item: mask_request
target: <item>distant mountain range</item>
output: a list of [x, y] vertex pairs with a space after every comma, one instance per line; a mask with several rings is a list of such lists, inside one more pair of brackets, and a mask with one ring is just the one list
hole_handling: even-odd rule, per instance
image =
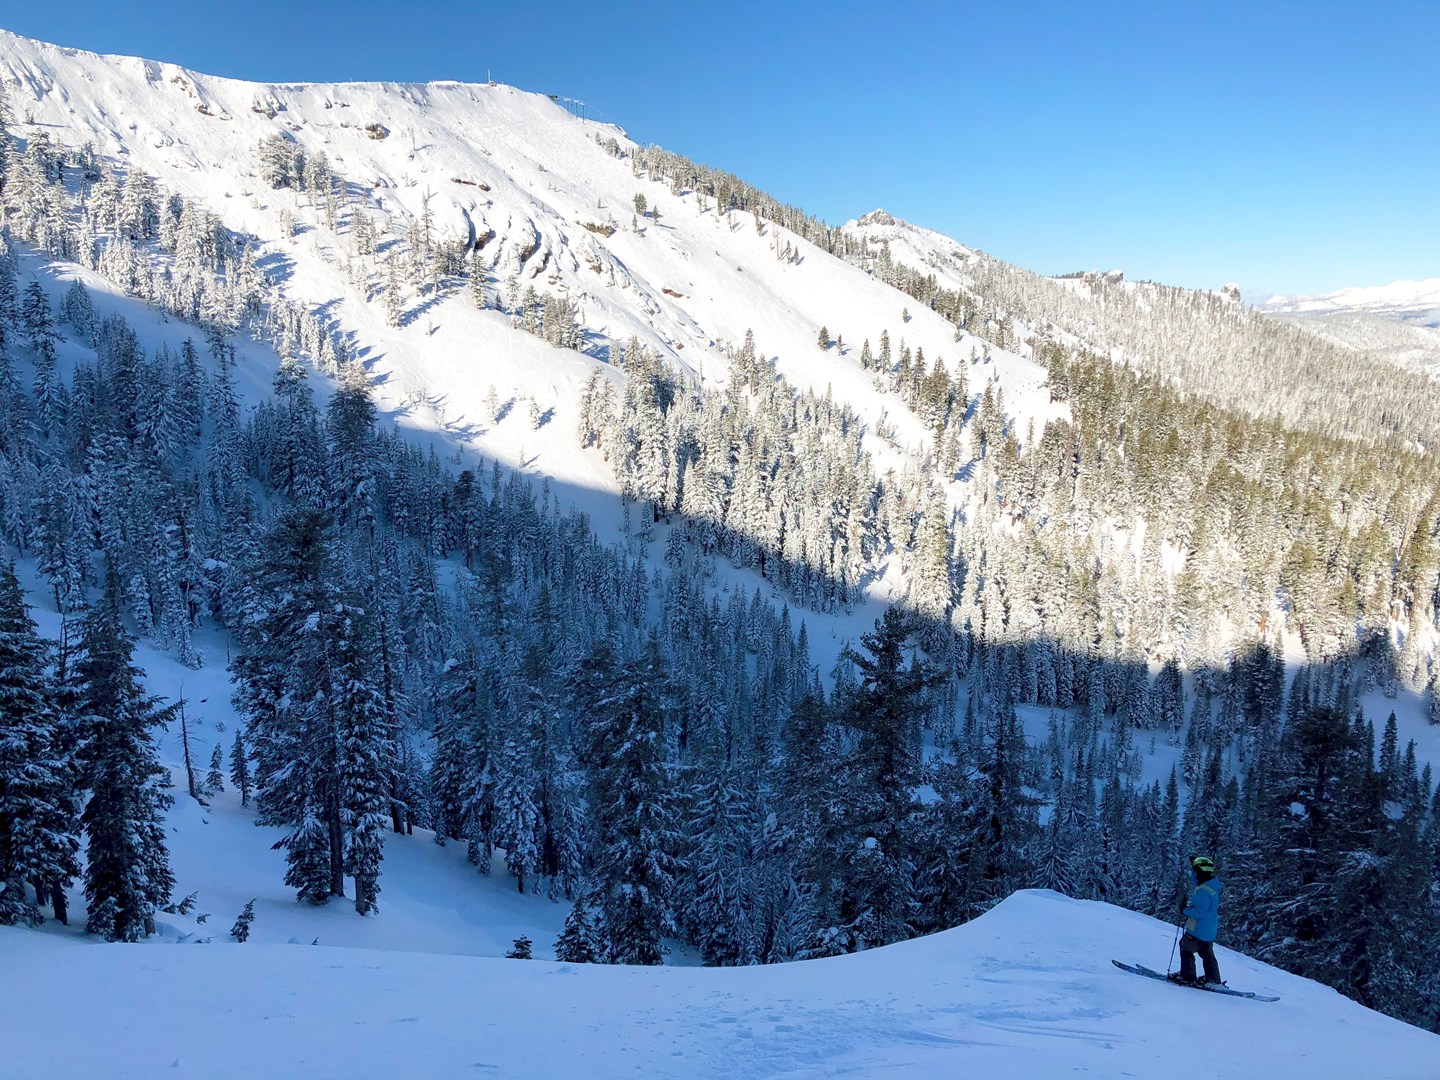
[[1421, 280], [1404, 280], [1381, 286], [1353, 287], [1316, 295], [1277, 295], [1259, 305], [1261, 310], [1278, 318], [1302, 323], [1308, 330], [1350, 348], [1366, 350], [1397, 363], [1424, 370], [1440, 370], [1440, 277]]

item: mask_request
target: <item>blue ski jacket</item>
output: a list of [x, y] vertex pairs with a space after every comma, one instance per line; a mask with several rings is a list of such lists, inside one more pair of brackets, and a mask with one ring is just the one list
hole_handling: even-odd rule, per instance
[[1191, 892], [1188, 903], [1184, 911], [1186, 918], [1185, 929], [1201, 941], [1213, 942], [1218, 934], [1218, 899], [1223, 887], [1218, 878], [1214, 878], [1196, 886]]

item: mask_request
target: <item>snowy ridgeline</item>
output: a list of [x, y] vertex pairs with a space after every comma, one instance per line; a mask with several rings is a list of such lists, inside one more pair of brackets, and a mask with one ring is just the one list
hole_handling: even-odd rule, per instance
[[[1427, 377], [1394, 364], [1396, 345], [1436, 349], [1437, 282], [1399, 282], [1391, 287], [1345, 291], [1323, 298], [1275, 298], [1256, 310], [1243, 306], [1234, 285], [1216, 291], [1188, 290], [1152, 282], [1127, 282], [1117, 272], [1048, 278], [959, 245], [947, 237], [885, 215], [871, 214], [846, 226], [846, 235], [862, 240], [877, 276], [970, 330], [1011, 349], [1022, 343], [1050, 342], [1091, 353], [1142, 372], [1198, 398], [1261, 421], [1278, 415], [1294, 428], [1398, 448], [1434, 447], [1440, 434], [1440, 404]], [[1347, 318], [1358, 319], [1348, 334], [1341, 333]]]
[[[43, 937], [0, 929], [0, 955], [16, 977], [0, 981], [0, 1009], [9, 1032], [0, 1069], [9, 1080], [64, 1076], [249, 1078], [458, 1076], [567, 1077], [1032, 1076], [1088, 1075], [1244, 1080], [1299, 1076], [1322, 1080], [1427, 1080], [1434, 1077], [1440, 1039], [1362, 1008], [1323, 987], [1221, 949], [1218, 957], [1231, 984], [1280, 995], [1276, 1005], [1240, 1000], [1157, 984], [1115, 970], [1112, 956], [1163, 967], [1173, 939], [1169, 927], [1143, 916], [1046, 892], [1022, 892], [961, 929], [856, 956], [753, 969], [618, 968], [286, 945], [143, 948], [57, 948]], [[53, 1005], [71, 999], [84, 1011], [85, 1036], [75, 1038], [73, 1014]]]

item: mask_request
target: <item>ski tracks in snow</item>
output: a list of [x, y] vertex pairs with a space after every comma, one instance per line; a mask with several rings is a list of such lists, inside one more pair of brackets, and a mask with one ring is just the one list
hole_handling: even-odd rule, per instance
[[1100, 969], [1046, 965], [1037, 958], [1018, 964], [987, 955], [946, 975], [948, 1003], [937, 1003], [939, 987], [920, 976], [914, 987], [877, 987], [875, 994], [835, 998], [821, 993], [753, 1000], [744, 992], [714, 992], [667, 1015], [655, 1011], [636, 1019], [636, 1027], [674, 1046], [675, 1075], [797, 1077], [870, 1074], [880, 1067], [873, 1055], [875, 1047], [891, 1047], [884, 1069], [918, 1068], [939, 1054], [957, 1064], [1017, 1050], [1034, 1051], [1037, 1039], [1081, 1042], [1098, 1051], [1112, 1050], [1127, 1039], [1122, 1030], [1106, 1022], [1124, 1012], [1124, 1006], [1106, 993]]

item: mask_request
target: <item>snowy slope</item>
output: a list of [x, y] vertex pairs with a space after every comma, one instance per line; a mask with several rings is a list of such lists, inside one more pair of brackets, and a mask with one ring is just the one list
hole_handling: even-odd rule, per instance
[[[464, 845], [437, 846], [429, 832], [386, 837], [379, 915], [358, 919], [351, 904], [340, 902], [317, 908], [295, 902], [294, 890], [284, 885], [284, 854], [271, 848], [286, 830], [256, 827], [253, 810], [242, 808], [234, 790], [218, 794], [205, 809], [187, 795], [179, 721], [156, 733], [160, 760], [171, 772], [176, 803], [167, 816], [167, 841], [177, 882], [174, 900], [196, 893], [196, 906], [187, 916], [161, 915], [158, 940], [171, 943], [214, 935], [223, 938], [247, 901], [256, 899], [253, 940], [261, 943], [311, 942], [352, 947], [502, 957], [521, 933], [532, 938], [536, 956], [550, 956], [568, 907], [533, 894], [519, 895], [500, 858], [487, 877], [467, 861]], [[192, 760], [202, 781], [214, 746], [220, 745], [228, 761], [237, 721], [231, 706], [227, 640], [222, 629], [199, 630], [194, 643], [204, 665], [192, 670], [148, 640], [139, 641], [134, 657], [150, 692], [172, 703], [184, 699]], [[107, 279], [71, 264], [59, 264], [21, 253], [22, 275], [40, 283], [54, 305], [74, 278], [87, 284], [98, 316], [121, 315], [151, 353], [163, 346], [177, 351], [185, 338], [200, 339], [200, 330], [116, 292]], [[243, 336], [236, 337], [238, 391], [252, 402], [267, 393], [279, 360], [271, 348]], [[17, 564], [41, 636], [58, 640], [62, 625], [31, 559]], [[94, 352], [69, 338], [58, 344], [62, 369], [81, 359], [94, 363]], [[84, 940], [82, 916], [67, 929], [50, 922], [43, 931], [49, 940]], [[78, 880], [71, 888], [72, 912], [84, 911], [82, 886]], [[316, 388], [323, 403], [327, 380], [316, 379]], [[4, 948], [0, 947], [0, 970], [9, 970]], [[0, 1049], [0, 1077], [9, 1077]]]
[[[522, 933], [534, 940], [535, 956], [551, 956], [568, 907], [534, 894], [519, 894], [499, 855], [487, 877], [467, 860], [464, 844], [436, 845], [431, 832], [419, 829], [409, 836], [386, 834], [379, 914], [371, 918], [357, 918], [352, 905], [341, 900], [319, 908], [296, 902], [294, 890], [284, 884], [285, 856], [272, 847], [288, 830], [255, 825], [254, 809], [242, 808], [225, 769], [225, 792], [207, 797], [208, 808], [189, 797], [183, 764], [182, 725], [178, 718], [156, 734], [160, 760], [170, 770], [175, 801], [167, 816], [167, 843], [176, 880], [175, 902], [194, 892], [195, 908], [186, 915], [161, 914], [156, 942], [171, 943], [225, 936], [248, 900], [256, 900], [252, 940], [261, 943], [313, 942], [347, 947], [501, 957]], [[145, 671], [148, 690], [172, 702], [185, 700], [185, 729], [197, 780], [203, 783], [213, 747], [220, 745], [228, 762], [237, 722], [231, 706], [224, 634], [205, 630], [194, 642], [205, 663], [198, 669], [187, 668], [145, 640], [136, 645], [135, 663]], [[47, 922], [42, 935], [52, 944], [60, 940], [86, 941], [83, 914], [66, 927]], [[59, 638], [61, 617], [37, 603], [31, 613], [42, 637]], [[21, 562], [21, 579], [37, 602], [47, 591], [33, 573], [33, 563]], [[84, 912], [82, 881], [71, 887], [71, 912]], [[8, 943], [0, 943], [0, 970], [9, 970]], [[10, 1076], [0, 1049], [0, 1078]]]
[[[590, 372], [605, 365], [632, 335], [682, 371], [712, 384], [728, 375], [725, 351], [752, 330], [761, 353], [797, 388], [831, 393], [861, 417], [877, 474], [914, 467], [932, 446], [927, 427], [859, 365], [860, 345], [882, 333], [966, 373], [973, 399], [994, 379], [1021, 435], [1066, 410], [1050, 400], [1042, 367], [970, 336], [886, 284], [776, 225], [737, 211], [722, 216], [692, 193], [651, 181], [595, 142], [611, 138], [626, 152], [637, 149], [620, 128], [580, 121], [547, 97], [496, 84], [259, 84], [207, 76], [169, 64], [61, 48], [0, 31], [0, 78], [20, 137], [94, 147], [108, 165], [152, 173], [163, 188], [200, 202], [232, 229], [257, 239], [259, 259], [280, 295], [332, 318], [370, 374], [378, 407], [448, 460], [471, 466], [478, 456], [549, 478], [561, 506], [583, 509], [603, 541], [623, 534], [618, 483], [597, 449], [580, 450], [576, 436], [581, 391]], [[363, 210], [394, 250], [424, 209], [427, 195], [438, 241], [488, 239], [474, 256], [493, 299], [505, 299], [510, 282], [578, 302], [585, 351], [561, 350], [514, 326], [504, 311], [476, 309], [465, 280], [451, 280], [438, 293], [408, 294], [400, 327], [388, 326], [380, 297], [386, 278], [383, 259], [353, 255], [348, 215]], [[280, 132], [313, 156], [324, 151], [351, 200], [333, 231], [307, 195], [269, 187], [260, 175], [256, 146]], [[883, 606], [909, 588], [901, 557], [873, 568], [869, 602], [836, 619], [808, 614], [816, 664], [828, 672], [842, 645], [870, 627]], [[721, 569], [719, 577], [778, 594], [755, 575]], [[816, 344], [821, 326], [843, 345], [823, 351]], [[637, 194], [660, 214], [658, 221], [634, 212]], [[956, 480], [949, 499], [964, 502], [967, 483]], [[665, 551], [663, 531], [650, 547], [657, 563]], [[511, 403], [496, 419], [491, 402]], [[549, 413], [537, 430], [529, 417]]]
[[[27, 971], [26, 979], [0, 981], [0, 1015], [31, 1036], [6, 1048], [3, 1073], [12, 1080], [55, 1076], [350, 1077], [498, 1075], [544, 1077], [1057, 1076], [1072, 1075], [1262, 1080], [1284, 1077], [1420, 1080], [1434, 1076], [1440, 1038], [1362, 1008], [1326, 988], [1220, 949], [1218, 954], [1229, 982], [1282, 996], [1272, 1005], [1160, 985], [1113, 969], [1112, 956], [1164, 966], [1173, 931], [1144, 916], [1047, 892], [1024, 892], [957, 930], [858, 955], [771, 967], [733, 969], [604, 967], [248, 943], [201, 946], [63, 947], [39, 935], [0, 929], [0, 958]], [[85, 1039], [72, 1038], [72, 1012], [53, 1003], [105, 1000], [107, 1008], [87, 1013]]]
[[[901, 320], [907, 297], [773, 224], [701, 207], [695, 195], [650, 182], [595, 143], [596, 135], [635, 149], [619, 128], [580, 121], [546, 97], [503, 86], [460, 84], [257, 84], [207, 76], [168, 64], [64, 49], [0, 32], [0, 71], [21, 136], [39, 133], [71, 146], [91, 141], [105, 160], [154, 174], [165, 188], [199, 201], [232, 228], [257, 237], [285, 296], [325, 308], [348, 332], [381, 388], [381, 403], [409, 410], [412, 425], [444, 430], [465, 447], [553, 476], [603, 521], [619, 518], [612, 500], [586, 499], [583, 493], [615, 489], [599, 458], [575, 447], [575, 409], [581, 383], [594, 361], [512, 329], [507, 315], [475, 309], [467, 295], [411, 297], [403, 327], [390, 329], [373, 297], [382, 277], [374, 268], [359, 286], [346, 274], [348, 235], [328, 229], [307, 198], [287, 189], [272, 190], [260, 179], [254, 149], [264, 137], [284, 132], [310, 155], [324, 151], [358, 207], [396, 238], [422, 212], [427, 192], [440, 239], [492, 236], [476, 256], [501, 292], [513, 273], [524, 286], [578, 300], [590, 357], [603, 358], [633, 334], [689, 372], [711, 378], [726, 374], [722, 347], [753, 329], [759, 347], [796, 386], [833, 392], [871, 422], [888, 410], [901, 446], [919, 451], [925, 430], [896, 399], [878, 392], [858, 363], [859, 344], [885, 331], [954, 365], [985, 346], [971, 338], [955, 342], [953, 326], [917, 305], [909, 323]], [[510, 422], [491, 423], [482, 404], [492, 384], [503, 401], [512, 395], [555, 410], [555, 421], [533, 432], [515, 410]], [[1044, 373], [1018, 356], [995, 354], [998, 377], [1027, 388], [1040, 384]], [[822, 325], [845, 342], [843, 356], [815, 346]], [[637, 193], [661, 213], [658, 222], [634, 214]], [[296, 221], [298, 236], [281, 238], [284, 214]], [[797, 261], [776, 257], [787, 242], [799, 252]], [[615, 227], [608, 238], [586, 226]]]

